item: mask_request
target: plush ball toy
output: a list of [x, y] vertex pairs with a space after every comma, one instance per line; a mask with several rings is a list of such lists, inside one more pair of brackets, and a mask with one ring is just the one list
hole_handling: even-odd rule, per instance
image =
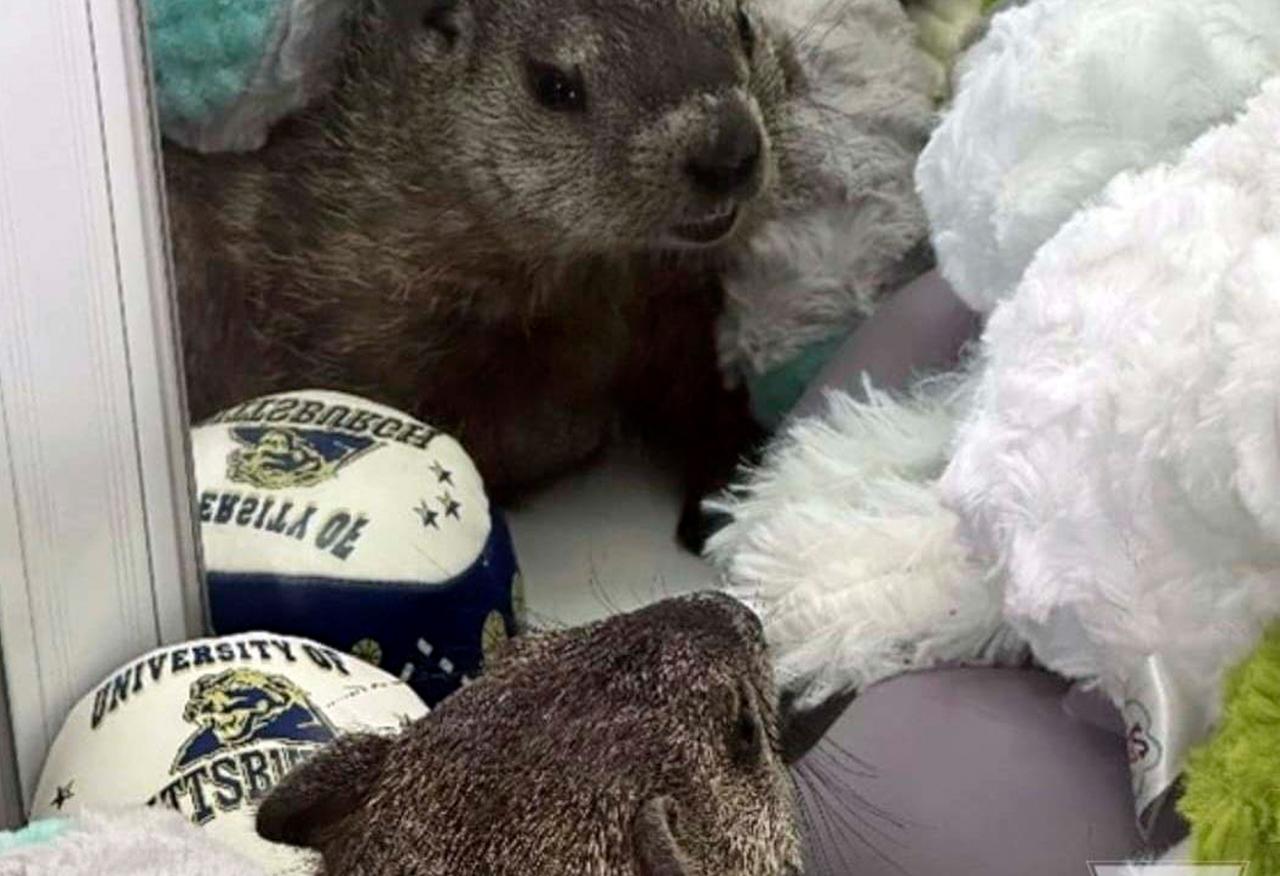
[[218, 635], [261, 629], [308, 637], [353, 654], [400, 677], [433, 705], [481, 670], [486, 653], [516, 631], [521, 599], [513, 549], [501, 512], [490, 504], [475, 466], [455, 439], [395, 410], [343, 393], [304, 390], [252, 400], [219, 414], [194, 429], [192, 437], [203, 548], [212, 625]]
[[177, 810], [211, 837], [254, 860], [275, 875], [314, 873], [314, 860], [308, 855], [258, 839], [252, 821], [256, 806], [291, 767], [340, 735], [352, 732], [391, 732], [426, 713], [426, 708], [410, 688], [388, 673], [313, 641], [267, 633], [250, 633], [230, 637], [202, 639], [152, 651], [125, 665], [85, 696], [71, 711], [48, 753], [32, 803], [32, 818], [74, 816], [83, 811], [152, 804]]

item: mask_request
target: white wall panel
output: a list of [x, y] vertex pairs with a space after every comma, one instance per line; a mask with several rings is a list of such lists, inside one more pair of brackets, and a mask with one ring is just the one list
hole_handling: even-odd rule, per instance
[[3, 0], [0, 4], [0, 632], [18, 774], [25, 800], [34, 784], [45, 749], [68, 707], [113, 667], [142, 651], [199, 631], [202, 615], [195, 565], [183, 410], [156, 159], [137, 11], [131, 0]]

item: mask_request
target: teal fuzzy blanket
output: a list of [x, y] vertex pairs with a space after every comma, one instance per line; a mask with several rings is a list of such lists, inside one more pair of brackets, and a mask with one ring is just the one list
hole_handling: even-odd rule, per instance
[[21, 830], [0, 834], [0, 872], [10, 876], [100, 876], [266, 876], [260, 868], [227, 848], [217, 845], [178, 813], [162, 808], [136, 808], [107, 813], [84, 813], [73, 818], [40, 820]]
[[332, 65], [340, 50], [346, 17], [354, 4], [348, 0], [144, 0], [149, 58], [155, 85], [155, 99], [163, 133], [173, 141], [198, 151], [250, 151], [263, 145], [272, 124], [309, 103], [326, 89]]

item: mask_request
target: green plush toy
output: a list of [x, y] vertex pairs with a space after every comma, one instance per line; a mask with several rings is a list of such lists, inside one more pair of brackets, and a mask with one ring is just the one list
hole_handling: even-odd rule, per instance
[[1272, 627], [1256, 651], [1230, 675], [1226, 688], [1226, 701], [1218, 732], [1206, 743], [1189, 755], [1185, 776], [1185, 790], [1177, 806], [1190, 825], [1194, 858], [1198, 862], [1249, 862], [1248, 876], [1280, 875], [1280, 626]]
[[991, 12], [1000, 4], [1001, 0], [906, 0], [906, 9], [918, 32], [921, 47], [936, 65], [937, 96], [940, 101], [946, 99], [949, 94], [950, 72], [960, 53], [965, 49]]

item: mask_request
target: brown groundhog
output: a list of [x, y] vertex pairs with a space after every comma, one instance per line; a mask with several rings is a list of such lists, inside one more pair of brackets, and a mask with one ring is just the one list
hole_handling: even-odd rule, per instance
[[779, 751], [775, 693], [759, 620], [741, 604], [722, 594], [700, 594], [666, 601], [589, 626], [510, 641], [485, 675], [393, 738], [366, 734], [345, 737], [294, 769], [265, 799], [257, 814], [257, 830], [266, 839], [319, 849], [325, 873], [346, 876], [777, 876], [799, 872], [800, 854], [793, 789]]
[[561, 471], [600, 448], [626, 403], [699, 459], [693, 469], [730, 462], [751, 430], [741, 398], [727, 393], [717, 372], [711, 323], [717, 311], [717, 258], [775, 208], [787, 164], [786, 96], [800, 86], [786, 45], [766, 32], [747, 0], [362, 0], [330, 96], [276, 128], [266, 148], [250, 154], [198, 155], [170, 145], [165, 152], [190, 403], [195, 420], [255, 395], [311, 386], [351, 391], [398, 407], [452, 431], [464, 442], [496, 495]]

